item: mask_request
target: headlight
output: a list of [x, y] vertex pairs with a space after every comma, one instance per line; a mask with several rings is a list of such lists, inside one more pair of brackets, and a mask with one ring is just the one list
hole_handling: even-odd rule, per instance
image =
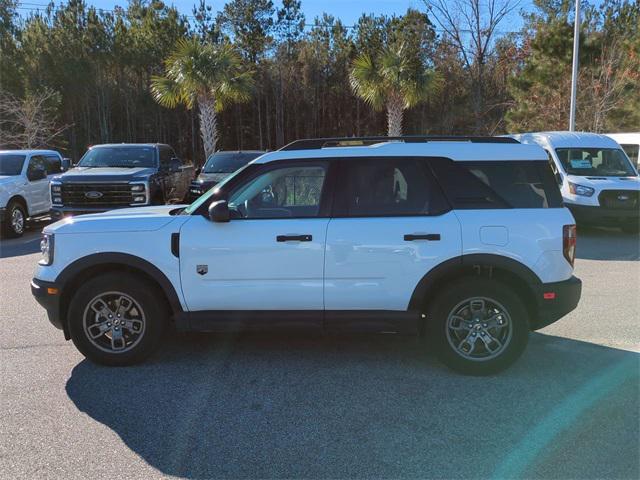
[[54, 254], [54, 235], [45, 233], [42, 237], [40, 244], [40, 246], [42, 257], [39, 263], [46, 266], [53, 264]]
[[52, 193], [61, 193], [62, 187], [63, 186], [59, 183], [55, 183], [53, 182], [52, 181], [51, 186]]
[[141, 182], [139, 183], [132, 183], [130, 184], [132, 199], [133, 204], [146, 204], [148, 199], [148, 188], [146, 183]]
[[568, 181], [569, 189], [570, 193], [576, 195], [590, 197], [594, 194], [595, 190], [593, 188], [580, 185], [569, 182]]

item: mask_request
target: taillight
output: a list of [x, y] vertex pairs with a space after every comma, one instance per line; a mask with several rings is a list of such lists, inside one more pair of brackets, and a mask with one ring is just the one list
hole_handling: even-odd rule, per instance
[[563, 225], [563, 253], [568, 262], [573, 266], [574, 264], [576, 249], [576, 238], [577, 240], [576, 231], [576, 225]]

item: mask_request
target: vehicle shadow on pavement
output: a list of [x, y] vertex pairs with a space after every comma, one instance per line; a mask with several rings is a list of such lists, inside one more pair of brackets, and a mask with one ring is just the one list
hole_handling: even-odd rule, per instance
[[125, 368], [105, 368], [83, 361], [74, 368], [65, 389], [79, 410], [118, 433], [125, 445], [163, 474], [192, 478], [584, 478], [639, 478], [638, 444], [640, 419], [639, 354], [536, 333], [523, 357], [513, 368], [494, 377], [466, 377], [448, 371], [424, 351], [421, 339], [389, 335], [330, 337], [246, 334], [238, 336], [177, 336], [169, 341], [163, 352], [141, 366]]
[[584, 227], [578, 230], [578, 238], [577, 243], [576, 258], [580, 259], [595, 260], [617, 260], [636, 261], [640, 260], [640, 236], [637, 234], [623, 233], [616, 229], [598, 229], [594, 228], [584, 229]]
[[7, 258], [32, 254], [40, 251], [40, 243], [42, 230], [48, 221], [39, 220], [28, 225], [23, 237], [17, 238], [5, 238], [4, 236], [0, 236], [0, 258]]

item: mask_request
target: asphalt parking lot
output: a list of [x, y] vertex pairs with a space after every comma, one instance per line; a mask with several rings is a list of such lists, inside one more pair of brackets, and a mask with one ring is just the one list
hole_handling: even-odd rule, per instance
[[0, 240], [0, 478], [428, 478], [598, 478], [635, 479], [640, 477], [640, 249], [639, 238], [607, 230], [580, 231], [576, 274], [585, 282], [580, 307], [560, 322], [532, 335], [526, 354], [513, 368], [495, 377], [473, 378], [453, 374], [435, 361], [418, 339], [395, 336], [314, 337], [298, 335], [181, 335], [168, 339], [162, 352], [142, 366], [112, 369], [89, 364], [48, 320], [29, 292], [29, 283], [38, 255], [38, 224], [21, 240]]

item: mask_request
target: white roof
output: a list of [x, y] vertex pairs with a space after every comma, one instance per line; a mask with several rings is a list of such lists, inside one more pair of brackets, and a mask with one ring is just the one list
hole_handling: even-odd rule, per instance
[[51, 150], [39, 149], [26, 149], [22, 150], [0, 150], [0, 154], [22, 154], [26, 155], [39, 154], [54, 154], [59, 155], [59, 153], [55, 151]]
[[315, 149], [291, 150], [274, 151], [258, 157], [254, 162], [260, 164], [278, 160], [299, 159], [311, 159], [332, 158], [401, 156], [412, 157], [444, 157], [458, 161], [498, 161], [503, 160], [514, 161], [547, 160], [547, 155], [540, 147], [533, 145], [525, 145], [517, 143], [474, 143], [466, 141], [436, 141], [417, 143], [406, 143], [399, 141], [382, 141], [382, 142], [364, 146], [352, 146], [326, 147]]
[[586, 132], [551, 131], [549, 132], [536, 132], [512, 135], [509, 136], [527, 144], [534, 143], [554, 149], [557, 148], [573, 148], [577, 147], [594, 148], [620, 148], [616, 142], [606, 135]]

